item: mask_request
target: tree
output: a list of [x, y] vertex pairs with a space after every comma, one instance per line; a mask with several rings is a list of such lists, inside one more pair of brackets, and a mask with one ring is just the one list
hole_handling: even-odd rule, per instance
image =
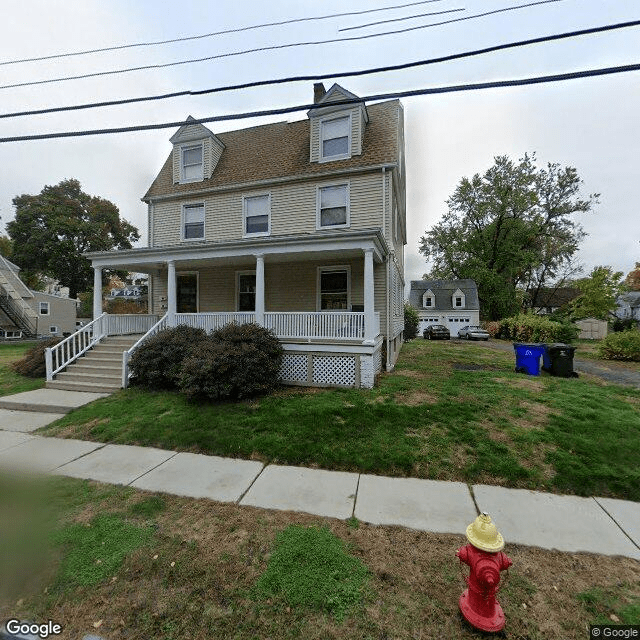
[[610, 266], [596, 266], [587, 278], [583, 278], [575, 282], [576, 287], [581, 291], [580, 295], [570, 303], [572, 318], [579, 319], [590, 317], [605, 320], [610, 318], [617, 306], [616, 300], [623, 291], [624, 287], [621, 281], [623, 272], [614, 272]]
[[585, 234], [580, 225], [571, 219], [572, 214], [590, 211], [598, 197], [597, 193], [586, 200], [579, 198], [580, 179], [575, 169], [549, 163], [546, 168], [536, 168], [534, 155], [526, 155], [516, 163], [505, 156], [495, 157], [493, 166], [482, 175], [476, 174], [471, 179], [463, 178], [447, 202], [448, 210], [439, 223], [435, 225], [421, 237], [419, 250], [433, 266], [431, 274], [440, 278], [470, 278], [476, 280], [483, 316], [493, 320], [512, 315], [519, 310], [523, 289], [529, 291], [534, 306], [538, 292], [546, 283], [555, 282], [566, 272], [575, 272], [574, 255]]
[[85, 252], [132, 248], [132, 242], [140, 238], [137, 228], [119, 217], [119, 210], [114, 204], [102, 198], [88, 195], [82, 191], [79, 181], [70, 178], [55, 186], [45, 186], [39, 195], [22, 195], [12, 199], [16, 210], [15, 219], [5, 225], [13, 243], [12, 259], [28, 273], [39, 271], [59, 281], [61, 285], [70, 287], [70, 297], [75, 298], [81, 292], [88, 290], [93, 285], [93, 271], [89, 261], [81, 255]]
[[416, 309], [407, 302], [404, 303], [404, 339], [409, 340], [414, 338], [417, 336], [419, 323], [419, 317]]
[[626, 285], [630, 291], [640, 291], [640, 262], [635, 262], [635, 268], [627, 274], [625, 281]]
[[10, 260], [12, 253], [12, 241], [8, 236], [2, 235], [0, 237], [0, 255]]

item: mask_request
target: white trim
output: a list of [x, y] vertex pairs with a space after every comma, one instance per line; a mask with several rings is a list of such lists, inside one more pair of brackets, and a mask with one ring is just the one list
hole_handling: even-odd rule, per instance
[[60, 331], [59, 327], [55, 325], [51, 325], [50, 327], [49, 325], [49, 333], [53, 334], [57, 334], [61, 332]]
[[321, 310], [321, 274], [324, 272], [338, 272], [347, 271], [347, 309], [335, 310], [336, 311], [351, 311], [351, 265], [328, 265], [326, 266], [321, 266], [317, 267], [316, 290], [316, 311], [333, 311], [331, 310]]
[[[236, 286], [235, 299], [235, 306], [236, 312], [241, 313], [255, 313], [255, 298], [254, 301], [254, 309], [251, 311], [247, 311], [241, 312], [239, 309], [240, 282], [240, 276], [245, 275], [252, 275], [256, 276], [256, 269], [252, 270], [244, 270], [235, 272], [235, 282]], [[257, 277], [256, 279], [256, 285], [257, 283]]]
[[[243, 219], [242, 226], [243, 238], [270, 236], [271, 232], [271, 192], [263, 192], [265, 193], [260, 193], [242, 196], [242, 203]], [[249, 233], [246, 231], [247, 209], [246, 201], [255, 198], [263, 198], [266, 197], [268, 202], [267, 227], [267, 232], [261, 232]]]
[[[179, 145], [180, 164], [179, 167], [179, 183], [181, 184], [197, 182], [202, 182], [204, 179], [204, 159], [205, 150], [203, 140], [194, 144], [190, 142]], [[193, 178], [185, 178], [184, 173], [184, 152], [190, 150], [197, 149], [195, 148], [200, 148], [201, 152], [201, 171], [199, 175]], [[196, 166], [195, 164], [190, 166]]]
[[[325, 117], [319, 118], [318, 125], [319, 129], [318, 130], [319, 148], [318, 153], [319, 163], [323, 163], [351, 158], [352, 152], [352, 113], [351, 111], [345, 114], [345, 112], [335, 113]], [[328, 156], [325, 157], [323, 153], [323, 145], [324, 137], [323, 132], [325, 123], [342, 119], [347, 120], [347, 153], [343, 154]]]
[[[206, 239], [206, 203], [203, 201], [195, 201], [193, 202], [183, 203], [181, 207], [181, 241], [187, 242], [202, 241]], [[195, 208], [198, 207], [202, 207], [203, 213], [203, 233], [202, 237], [190, 238], [185, 237], [185, 226], [186, 222], [185, 217], [185, 210], [188, 208]]]
[[[464, 293], [458, 288], [453, 294], [451, 299], [452, 309], [455, 311], [461, 309], [466, 309], [466, 297]], [[456, 304], [456, 298], [461, 298], [461, 305], [457, 306]]]
[[[50, 303], [45, 301], [39, 301], [39, 315], [45, 316], [49, 316], [50, 314]], [[46, 312], [44, 311], [43, 310], [43, 305], [46, 305]]]
[[[345, 181], [334, 182], [318, 185], [316, 188], [316, 230], [341, 229], [350, 228], [350, 180]], [[334, 225], [321, 225], [321, 193], [324, 188], [340, 187], [345, 185], [346, 189], [346, 194], [345, 203], [346, 209], [345, 218], [346, 222], [344, 224]]]
[[179, 280], [180, 276], [187, 275], [196, 275], [196, 313], [200, 313], [199, 302], [200, 297], [199, 284], [199, 271], [176, 271], [176, 313], [188, 313], [186, 312], [180, 312], [177, 308], [179, 293]]

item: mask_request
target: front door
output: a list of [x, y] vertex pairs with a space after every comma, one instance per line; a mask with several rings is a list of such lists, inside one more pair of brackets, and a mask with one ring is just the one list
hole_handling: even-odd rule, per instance
[[178, 313], [198, 313], [198, 273], [179, 273], [177, 276], [177, 298], [176, 300]]

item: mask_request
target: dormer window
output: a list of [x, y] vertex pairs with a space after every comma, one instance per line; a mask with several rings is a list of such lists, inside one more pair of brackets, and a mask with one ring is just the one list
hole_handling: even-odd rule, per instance
[[350, 158], [350, 128], [351, 130], [350, 115], [343, 117], [322, 120], [320, 126], [321, 144], [321, 160], [324, 161]]
[[202, 181], [204, 176], [203, 167], [203, 144], [182, 147], [181, 152], [181, 172], [182, 182]]
[[465, 308], [466, 301], [465, 299], [465, 295], [459, 288], [452, 294], [452, 307], [455, 309], [460, 309]]
[[424, 293], [423, 298], [423, 308], [431, 309], [435, 307], [435, 297], [432, 291], [429, 290]]

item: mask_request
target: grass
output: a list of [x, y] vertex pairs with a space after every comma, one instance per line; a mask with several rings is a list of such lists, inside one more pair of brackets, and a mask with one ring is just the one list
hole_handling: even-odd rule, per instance
[[19, 343], [0, 343], [0, 396], [9, 395], [22, 392], [29, 391], [43, 387], [46, 382], [42, 379], [31, 379], [16, 373], [11, 370], [8, 365], [12, 362], [23, 357], [26, 351], [35, 344], [32, 342], [23, 342]]
[[285, 388], [273, 395], [255, 401], [235, 403], [191, 404], [178, 394], [129, 389], [83, 407], [40, 431], [44, 434], [108, 442], [134, 444], [296, 465], [312, 465], [330, 469], [500, 485], [583, 495], [597, 495], [640, 500], [640, 391], [631, 388], [601, 384], [587, 378], [530, 377], [514, 373], [514, 355], [472, 344], [416, 340], [404, 345], [394, 373], [383, 375], [374, 390], [332, 390]]
[[[438, 638], [478, 639], [484, 636], [472, 630], [459, 614], [457, 600], [465, 587], [454, 552], [465, 543], [464, 535], [439, 535], [399, 528], [350, 523], [307, 515], [147, 493], [133, 489], [61, 477], [21, 480], [0, 477], [0, 621], [12, 617], [42, 623], [49, 619], [63, 626], [63, 638], [80, 638], [92, 633], [106, 638], [206, 640], [214, 638], [293, 640], [297, 638], [351, 640]], [[504, 573], [499, 598], [507, 619], [506, 637], [516, 640], [581, 640], [589, 623], [614, 615], [628, 623], [638, 623], [637, 607], [640, 596], [637, 561], [589, 554], [565, 554], [508, 544], [505, 552], [515, 561], [507, 579]], [[24, 547], [26, 531], [39, 533]], [[8, 568], [22, 567], [22, 580]]]

